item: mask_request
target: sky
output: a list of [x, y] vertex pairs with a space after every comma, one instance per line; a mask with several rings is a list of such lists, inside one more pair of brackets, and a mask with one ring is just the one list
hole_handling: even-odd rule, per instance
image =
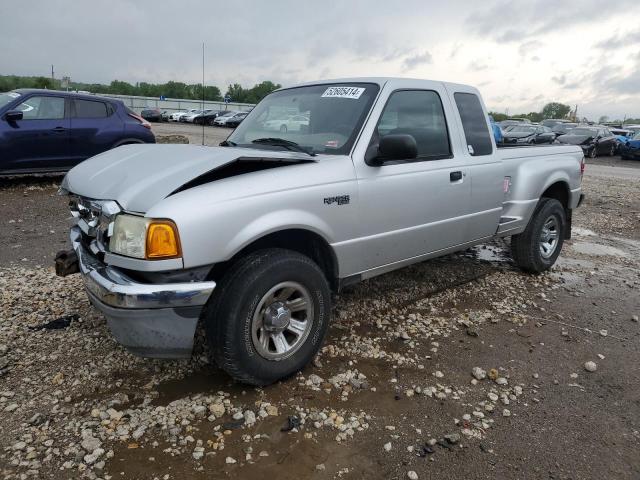
[[202, 41], [205, 45], [205, 84], [216, 85], [224, 92], [231, 82], [248, 87], [267, 79], [286, 86], [320, 79], [361, 76], [391, 76], [429, 79], [471, 84], [480, 89], [489, 110], [511, 113], [539, 112], [546, 102], [557, 101], [578, 107], [578, 114], [594, 120], [605, 115], [611, 118], [640, 117], [640, 25], [636, 0], [618, 0], [615, 4], [594, 0], [438, 0], [340, 0], [235, 0], [226, 3], [213, 0], [89, 0], [32, 0], [21, 2], [3, 1], [0, 7], [0, 74], [49, 75], [53, 63], [57, 78], [67, 75], [76, 81], [107, 83], [114, 79], [132, 82], [163, 83], [170, 80], [197, 83], [202, 79]]

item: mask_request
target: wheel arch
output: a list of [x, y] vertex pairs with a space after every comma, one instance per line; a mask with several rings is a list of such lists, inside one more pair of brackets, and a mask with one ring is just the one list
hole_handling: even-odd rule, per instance
[[120, 146], [132, 144], [141, 144], [145, 143], [145, 142], [137, 138], [126, 138], [118, 141], [111, 147], [112, 149]]
[[568, 209], [570, 194], [570, 190], [569, 186], [567, 182], [563, 180], [558, 180], [560, 181], [556, 181], [547, 187], [540, 196], [540, 198], [552, 198], [558, 200], [563, 206], [566, 211]]
[[209, 276], [212, 280], [221, 278], [228, 269], [232, 265], [239, 259], [250, 253], [267, 248], [282, 248], [298, 252], [311, 258], [321, 269], [327, 278], [332, 290], [337, 291], [339, 283], [338, 274], [339, 273], [337, 256], [329, 243], [323, 236], [316, 232], [305, 228], [287, 228], [271, 232], [253, 240], [235, 253], [231, 259], [214, 265]]

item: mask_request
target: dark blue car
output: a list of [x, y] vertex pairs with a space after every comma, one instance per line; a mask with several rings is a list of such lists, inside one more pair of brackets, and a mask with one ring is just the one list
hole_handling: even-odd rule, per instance
[[20, 90], [0, 94], [0, 175], [6, 174], [65, 171], [88, 158], [121, 145], [136, 143], [156, 143], [148, 122], [130, 110], [119, 100], [95, 96], [49, 90]]

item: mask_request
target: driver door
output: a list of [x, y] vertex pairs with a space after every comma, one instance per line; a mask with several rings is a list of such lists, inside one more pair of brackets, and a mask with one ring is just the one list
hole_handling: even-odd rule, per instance
[[67, 168], [70, 155], [70, 124], [68, 99], [62, 96], [36, 94], [25, 99], [16, 109], [23, 111], [23, 119], [8, 123], [5, 133], [9, 152], [8, 156], [7, 169], [17, 171], [22, 170], [26, 171], [35, 170], [45, 171], [63, 170]]
[[359, 197], [360, 238], [349, 245], [353, 253], [346, 256], [350, 271], [380, 270], [395, 264], [463, 243], [466, 239], [464, 216], [469, 212], [471, 189], [467, 159], [452, 148], [455, 139], [450, 138], [448, 124], [455, 116], [443, 85], [432, 81], [427, 89], [423, 80], [414, 86], [407, 80], [406, 87], [391, 92], [372, 132], [370, 146], [374, 148], [381, 137], [388, 134], [409, 134], [415, 138], [418, 148], [418, 158], [390, 162], [379, 166], [368, 166], [363, 157], [355, 158]]

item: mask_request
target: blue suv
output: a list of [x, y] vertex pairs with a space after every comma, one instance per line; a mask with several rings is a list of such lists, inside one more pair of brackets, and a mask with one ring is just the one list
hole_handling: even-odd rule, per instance
[[127, 107], [119, 100], [97, 96], [49, 90], [19, 89], [5, 93], [0, 93], [0, 175], [12, 174], [66, 171], [88, 158], [121, 145], [136, 143], [156, 143], [149, 123]]

